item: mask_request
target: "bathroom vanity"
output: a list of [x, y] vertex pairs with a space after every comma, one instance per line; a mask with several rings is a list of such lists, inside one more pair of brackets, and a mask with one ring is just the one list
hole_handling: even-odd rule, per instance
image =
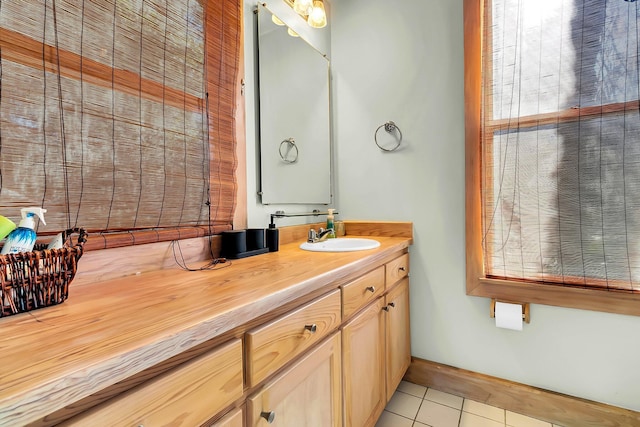
[[68, 301], [61, 305], [1, 319], [0, 425], [98, 425], [149, 426], [166, 425], [263, 426], [373, 426], [402, 378], [410, 362], [409, 313], [409, 246], [412, 242], [411, 223], [347, 223], [347, 234], [374, 238], [382, 243], [379, 248], [363, 251], [335, 253], [302, 251], [296, 233], [281, 232], [281, 251], [239, 260], [217, 270], [189, 272], [174, 268], [72, 287]]

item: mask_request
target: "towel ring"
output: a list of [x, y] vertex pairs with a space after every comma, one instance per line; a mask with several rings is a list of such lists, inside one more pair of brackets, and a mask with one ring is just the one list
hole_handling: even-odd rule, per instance
[[[376, 130], [374, 135], [374, 139], [377, 146], [382, 150], [386, 152], [391, 152], [396, 150], [400, 145], [402, 141], [402, 133], [397, 125], [393, 121], [389, 121], [384, 124], [379, 126]], [[379, 131], [383, 127], [386, 132], [393, 135], [393, 134], [397, 133], [397, 143], [394, 147], [390, 148], [385, 148], [380, 145], [377, 139], [377, 135]]]
[[[279, 150], [279, 154], [282, 160], [286, 163], [293, 163], [297, 162], [299, 154], [298, 148], [293, 137], [284, 140], [280, 143]], [[291, 152], [293, 148], [296, 151], [292, 154]], [[283, 154], [283, 145], [285, 145], [285, 150]]]

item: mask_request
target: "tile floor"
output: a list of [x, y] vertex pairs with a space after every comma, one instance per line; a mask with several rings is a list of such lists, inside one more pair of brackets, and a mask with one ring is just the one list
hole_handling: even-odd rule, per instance
[[516, 427], [560, 427], [549, 423], [478, 402], [411, 383], [403, 381], [387, 405], [382, 415], [375, 427]]

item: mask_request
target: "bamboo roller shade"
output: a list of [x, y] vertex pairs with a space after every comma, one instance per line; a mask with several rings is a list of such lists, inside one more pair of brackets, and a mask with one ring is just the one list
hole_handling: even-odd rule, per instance
[[596, 288], [617, 291], [640, 292], [640, 215], [640, 135], [639, 21], [640, 5], [632, 2], [605, 2], [598, 1], [537, 3], [520, 0], [492, 0], [485, 2], [483, 98], [482, 194], [484, 206], [482, 239], [486, 277], [495, 279]]
[[52, 234], [72, 226], [83, 227], [92, 233], [86, 249], [117, 246], [200, 236], [231, 228], [236, 194], [235, 88], [240, 56], [241, 6], [240, 1], [163, 0], [22, 0], [2, 3], [0, 10], [0, 214], [19, 221], [21, 207], [41, 206], [47, 209], [46, 226], [40, 224], [38, 234]]

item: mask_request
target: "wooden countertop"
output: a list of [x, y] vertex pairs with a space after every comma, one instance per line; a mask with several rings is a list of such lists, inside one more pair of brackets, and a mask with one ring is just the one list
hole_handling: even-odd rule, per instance
[[190, 272], [175, 268], [75, 287], [71, 285], [69, 299], [61, 305], [12, 316], [0, 320], [0, 425], [22, 425], [32, 422], [133, 375], [287, 304], [319, 291], [337, 286], [382, 263], [411, 244], [411, 237], [376, 237], [382, 243], [379, 248], [367, 251], [335, 253], [313, 253], [301, 250], [296, 243], [280, 245], [280, 251], [239, 260], [232, 260], [230, 265], [221, 269]]

